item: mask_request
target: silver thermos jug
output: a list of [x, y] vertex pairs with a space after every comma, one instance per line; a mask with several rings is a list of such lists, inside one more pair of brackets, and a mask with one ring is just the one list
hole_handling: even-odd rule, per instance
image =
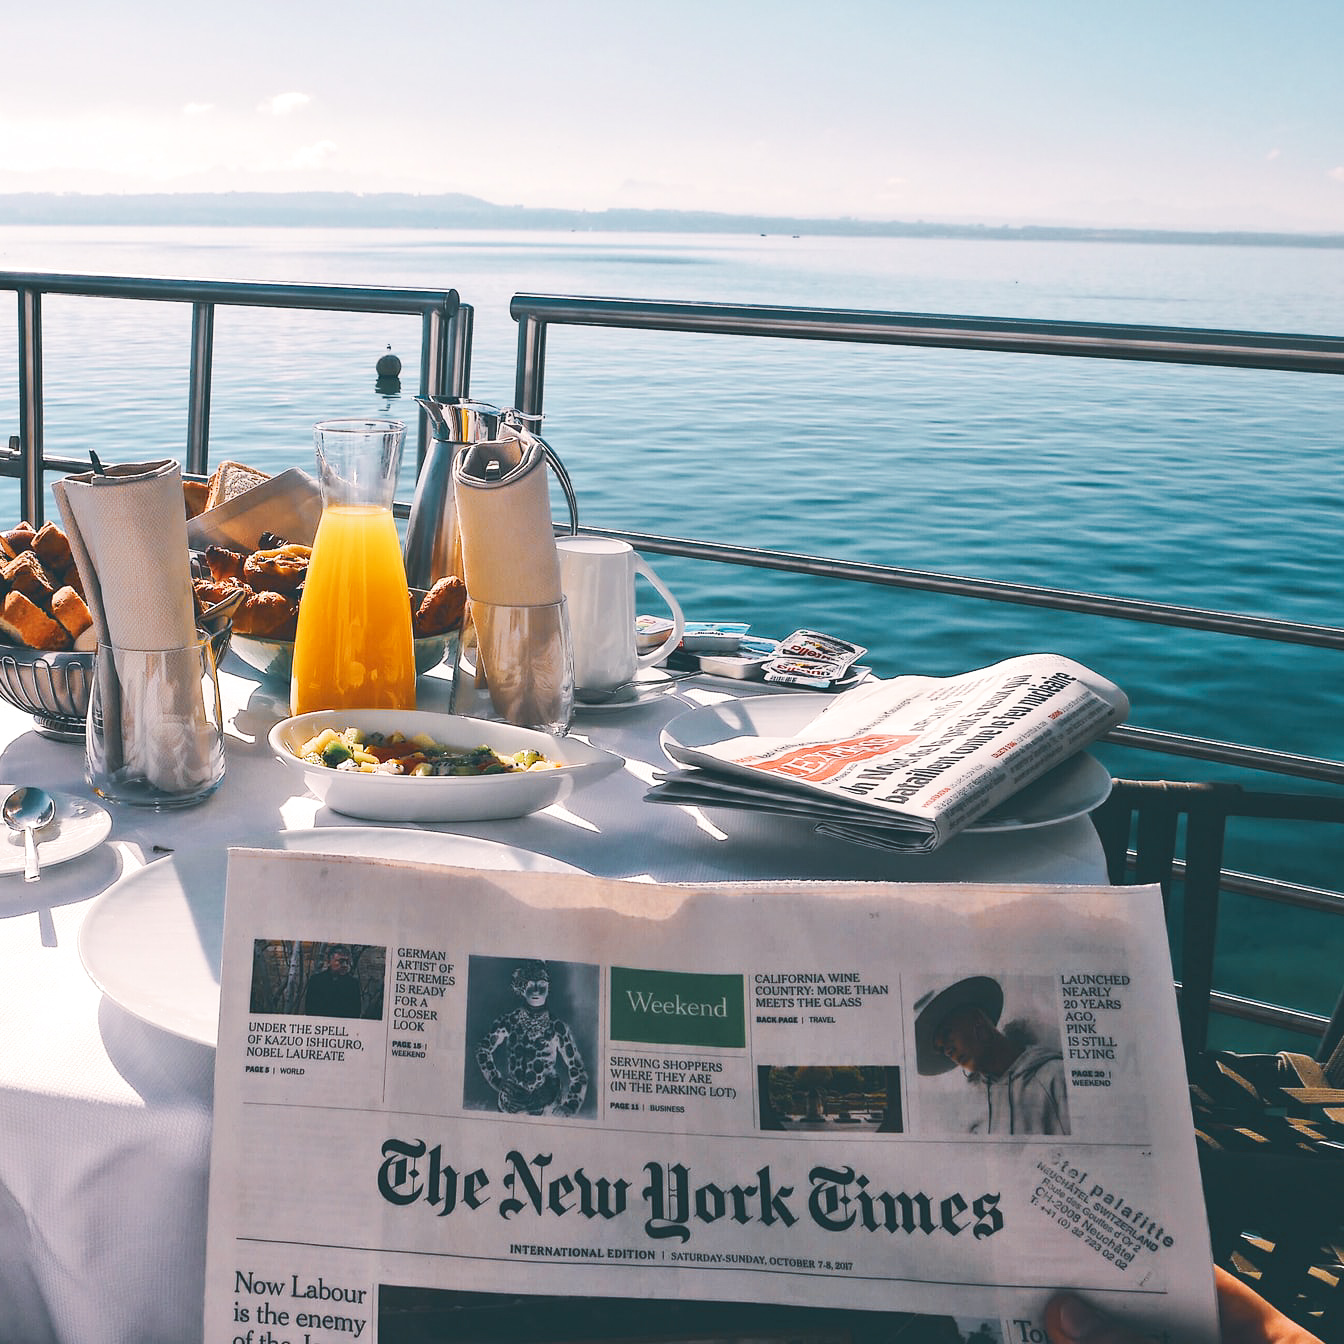
[[489, 403], [463, 398], [444, 399], [417, 396], [416, 401], [429, 415], [433, 428], [433, 438], [420, 471], [410, 511], [404, 553], [407, 581], [412, 588], [428, 589], [440, 578], [451, 576], [462, 578], [461, 552], [454, 493], [453, 469], [459, 455], [472, 443], [499, 439], [504, 412]]

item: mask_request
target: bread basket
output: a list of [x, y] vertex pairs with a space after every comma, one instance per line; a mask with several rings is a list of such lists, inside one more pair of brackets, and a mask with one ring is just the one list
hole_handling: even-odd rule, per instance
[[[0, 698], [32, 715], [37, 732], [57, 741], [83, 741], [94, 659], [93, 652], [49, 652], [16, 645], [0, 644]], [[206, 610], [199, 618], [200, 629], [209, 635], [217, 664], [228, 649], [232, 635], [231, 615], [236, 602], [230, 599]]]

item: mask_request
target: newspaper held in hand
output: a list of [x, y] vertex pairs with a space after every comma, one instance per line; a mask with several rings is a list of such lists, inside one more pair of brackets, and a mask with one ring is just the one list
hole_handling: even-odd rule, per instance
[[691, 1338], [775, 1344], [806, 1339], [1043, 1341], [1043, 1310], [1054, 1289], [1073, 1288], [1141, 1333], [1197, 1344], [1217, 1340], [1211, 1265], [1159, 888], [993, 886], [806, 882], [677, 887], [568, 874], [486, 872], [326, 855], [234, 850], [229, 860], [215, 1085], [204, 1332], [205, 1344], [469, 1340], [542, 1344], [620, 1338], [663, 1344]]
[[690, 769], [670, 774], [645, 795], [652, 802], [727, 806], [808, 817], [825, 833], [900, 852], [931, 852], [970, 824], [1125, 719], [1130, 704], [1118, 686], [1076, 662], [1054, 654], [1022, 656], [949, 678], [910, 676], [866, 684], [840, 695], [790, 739], [741, 736], [697, 747], [668, 748], [669, 755]]

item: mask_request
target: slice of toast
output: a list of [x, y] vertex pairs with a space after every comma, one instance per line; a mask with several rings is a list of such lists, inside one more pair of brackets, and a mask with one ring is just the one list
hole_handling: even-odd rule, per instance
[[227, 461], [219, 464], [212, 475], [206, 501], [206, 510], [217, 507], [271, 478], [268, 474], [257, 469], [235, 462]]

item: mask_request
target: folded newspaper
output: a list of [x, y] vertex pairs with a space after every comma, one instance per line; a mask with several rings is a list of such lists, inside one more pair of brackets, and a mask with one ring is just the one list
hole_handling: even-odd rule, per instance
[[758, 810], [809, 819], [820, 833], [903, 852], [930, 852], [1124, 720], [1130, 705], [1119, 687], [1076, 662], [1055, 654], [1022, 656], [949, 678], [909, 676], [866, 684], [838, 696], [790, 738], [738, 736], [700, 746], [666, 744], [667, 753], [689, 769], [665, 775], [645, 796], [649, 802]]
[[534, 872], [490, 872], [332, 855], [232, 850], [229, 861], [216, 1066], [204, 1329], [205, 1344], [419, 1344], [432, 1339], [547, 1344], [603, 1339], [752, 1341], [1024, 1344], [1044, 1340], [1043, 1311], [1054, 1290], [1070, 1287], [1143, 1333], [1194, 1344], [1217, 1341], [1211, 1261], [1159, 889], [796, 882], [683, 887]]

